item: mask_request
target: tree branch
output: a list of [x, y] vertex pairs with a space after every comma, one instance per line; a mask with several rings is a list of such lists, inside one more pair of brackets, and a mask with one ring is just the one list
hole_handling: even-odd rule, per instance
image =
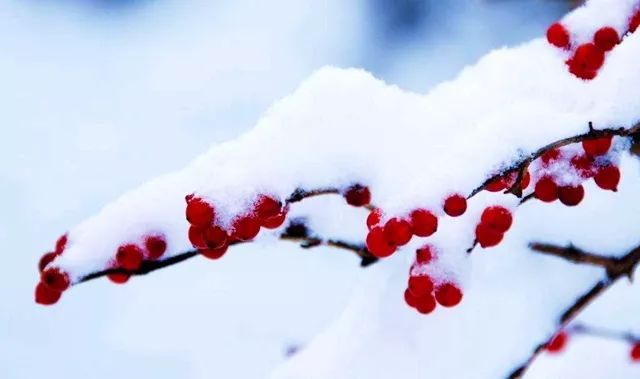
[[[625, 255], [621, 257], [609, 257], [585, 252], [571, 245], [567, 247], [562, 247], [549, 244], [537, 243], [532, 243], [530, 246], [533, 250], [544, 254], [556, 256], [573, 263], [587, 264], [602, 267], [606, 273], [606, 277], [597, 282], [594, 286], [581, 296], [560, 315], [558, 331], [562, 330], [584, 310], [584, 309], [622, 277], [627, 277], [632, 280], [633, 273], [640, 262], [640, 245], [630, 251]], [[530, 357], [522, 364], [511, 373], [508, 377], [513, 379], [522, 377], [526, 371], [545, 348], [549, 341], [548, 339], [535, 347]]]

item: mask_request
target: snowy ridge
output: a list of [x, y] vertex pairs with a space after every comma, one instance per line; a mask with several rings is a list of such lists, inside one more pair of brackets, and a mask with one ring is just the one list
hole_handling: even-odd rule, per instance
[[[187, 237], [188, 224], [184, 217], [185, 195], [193, 193], [215, 204], [223, 225], [253, 202], [258, 193], [266, 193], [284, 199], [297, 188], [345, 187], [354, 183], [365, 183], [372, 191], [373, 203], [392, 214], [402, 214], [419, 205], [440, 215], [442, 199], [452, 192], [467, 194], [490, 176], [517, 159], [554, 140], [586, 132], [590, 120], [597, 129], [633, 125], [640, 120], [640, 96], [632, 96], [640, 87], [640, 71], [637, 66], [640, 49], [640, 38], [637, 34], [629, 36], [611, 52], [597, 78], [588, 82], [578, 79], [566, 71], [565, 53], [538, 39], [517, 47], [494, 50], [473, 66], [467, 68], [453, 81], [441, 84], [425, 95], [409, 93], [378, 80], [362, 70], [323, 68], [306, 80], [296, 92], [274, 105], [250, 132], [236, 140], [214, 147], [182, 171], [159, 178], [125, 195], [70, 231], [67, 250], [49, 265], [66, 271], [74, 282], [89, 273], [107, 268], [120, 244], [139, 241], [147, 233], [163, 233], [168, 245], [167, 257], [192, 249]], [[634, 2], [628, 0], [616, 2], [594, 0], [565, 19], [579, 39], [589, 39], [596, 25], [604, 23], [622, 24]], [[443, 248], [458, 251], [474, 240], [472, 231], [451, 225], [452, 231], [433, 236]], [[487, 194], [471, 201], [478, 210], [467, 215], [477, 218], [482, 206], [494, 202], [496, 198]], [[464, 255], [459, 253], [443, 270], [454, 270]], [[516, 201], [502, 198], [499, 203], [514, 206]], [[606, 4], [609, 12], [598, 11]]]

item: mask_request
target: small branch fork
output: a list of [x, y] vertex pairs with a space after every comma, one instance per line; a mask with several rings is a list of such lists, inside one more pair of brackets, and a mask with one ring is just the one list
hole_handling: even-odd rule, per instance
[[[531, 243], [530, 248], [534, 251], [543, 254], [554, 256], [564, 259], [572, 263], [584, 264], [601, 267], [605, 270], [606, 276], [580, 297], [564, 311], [560, 317], [558, 331], [564, 329], [581, 312], [599, 296], [602, 294], [621, 278], [626, 277], [633, 281], [633, 274], [640, 262], [640, 246], [633, 249], [623, 256], [619, 257], [609, 257], [591, 253], [579, 249], [572, 245], [565, 247], [542, 243]], [[549, 341], [544, 341], [537, 346], [533, 351], [530, 357], [510, 374], [507, 378], [522, 378], [528, 368], [532, 365], [535, 360], [544, 350]]]

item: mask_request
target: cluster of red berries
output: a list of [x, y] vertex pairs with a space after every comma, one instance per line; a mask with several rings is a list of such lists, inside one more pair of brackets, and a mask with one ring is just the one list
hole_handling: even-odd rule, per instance
[[282, 202], [271, 196], [261, 194], [257, 198], [252, 207], [242, 214], [235, 216], [231, 222], [230, 230], [226, 230], [219, 222], [216, 216], [216, 211], [214, 207], [202, 198], [191, 195], [186, 196], [186, 218], [190, 225], [188, 233], [189, 240], [199, 253], [209, 259], [218, 259], [224, 255], [230, 243], [248, 241], [254, 239], [258, 234], [261, 227], [275, 229], [284, 223], [288, 210], [287, 205], [283, 206]]
[[[379, 258], [387, 257], [391, 255], [400, 247], [408, 243], [414, 235], [420, 237], [428, 237], [432, 235], [437, 231], [438, 225], [438, 218], [432, 211], [421, 208], [415, 209], [407, 215], [399, 217], [392, 217], [383, 222], [384, 213], [378, 208], [371, 211], [366, 221], [369, 232], [366, 238], [366, 243], [368, 251], [373, 255]], [[444, 212], [450, 216], [455, 217], [462, 215], [466, 210], [467, 206], [467, 202], [464, 196], [457, 194], [452, 194], [446, 198], [443, 204]]]
[[505, 234], [510, 228], [513, 222], [512, 212], [503, 206], [495, 205], [485, 208], [481, 215], [481, 219], [475, 230], [475, 235], [477, 243], [483, 248], [493, 247], [499, 244], [503, 239]]
[[[610, 51], [621, 42], [621, 37], [613, 27], [605, 26], [597, 30], [594, 34], [591, 42], [584, 43], [576, 46], [572, 56], [566, 62], [570, 72], [577, 77], [586, 80], [591, 80], [595, 78], [599, 70], [603, 66], [605, 59], [605, 54]], [[562, 49], [569, 50], [573, 48], [570, 34], [566, 27], [557, 21], [549, 27], [547, 31], [547, 39], [550, 44]], [[640, 8], [632, 16], [629, 21], [628, 32], [634, 33], [640, 25]]]
[[554, 176], [552, 166], [563, 162], [568, 163], [578, 180], [583, 181], [593, 178], [597, 186], [605, 190], [616, 191], [621, 177], [620, 169], [604, 156], [608, 153], [612, 143], [612, 136], [582, 141], [584, 153], [574, 154], [567, 154], [558, 149], [548, 151], [540, 157], [540, 176], [535, 185], [534, 194], [536, 198], [544, 202], [551, 202], [558, 200], [568, 206], [576, 206], [583, 200], [585, 193], [583, 185], [579, 183], [570, 185], [558, 185], [557, 180]]
[[40, 274], [40, 280], [35, 289], [35, 302], [42, 305], [51, 305], [56, 303], [60, 298], [63, 292], [69, 287], [70, 283], [69, 276], [58, 268], [46, 268], [50, 263], [64, 252], [68, 241], [66, 233], [58, 239], [55, 245], [55, 249], [51, 252], [45, 253], [41, 258], [39, 262], [38, 267]]
[[[568, 331], [563, 330], [559, 332], [546, 344], [545, 349], [548, 352], [552, 354], [558, 354], [562, 352], [566, 347], [570, 338], [570, 335]], [[636, 341], [632, 343], [632, 345], [629, 354], [629, 356], [632, 362], [640, 362], [640, 341]]]
[[110, 281], [117, 284], [123, 284], [127, 282], [131, 275], [129, 272], [134, 272], [140, 269], [144, 261], [154, 261], [160, 259], [165, 253], [167, 249], [167, 245], [165, 237], [160, 234], [150, 234], [145, 236], [141, 245], [133, 243], [127, 243], [118, 247], [114, 258], [109, 265], [109, 269], [124, 269], [126, 272], [117, 271], [108, 273], [107, 276]]
[[417, 268], [430, 264], [435, 258], [435, 248], [430, 245], [425, 245], [417, 249], [415, 261], [411, 267], [407, 287], [404, 293], [405, 302], [412, 308], [416, 309], [420, 314], [429, 314], [435, 310], [437, 304], [446, 307], [454, 307], [460, 303], [463, 295], [461, 289], [453, 283], [449, 282], [435, 284], [432, 278], [428, 275]]

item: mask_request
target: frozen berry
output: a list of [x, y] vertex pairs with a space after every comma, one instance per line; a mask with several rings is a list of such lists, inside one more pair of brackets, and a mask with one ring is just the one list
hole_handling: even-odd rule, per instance
[[55, 249], [55, 253], [60, 254], [62, 254], [66, 247], [68, 240], [68, 236], [69, 235], [65, 234], [61, 236], [60, 236], [58, 240], [56, 242]]
[[408, 288], [416, 297], [420, 297], [429, 294], [433, 291], [433, 283], [429, 276], [425, 275], [410, 275], [408, 282]]
[[416, 308], [420, 314], [430, 314], [435, 310], [436, 306], [436, 301], [433, 295], [427, 294], [416, 299]]
[[415, 308], [417, 304], [417, 300], [416, 296], [412, 294], [410, 290], [407, 288], [404, 293], [404, 297], [405, 301], [410, 307]]
[[630, 21], [629, 27], [629, 31], [632, 33], [634, 33], [640, 26], [640, 10], [639, 10], [635, 12]]
[[420, 264], [426, 264], [430, 262], [434, 259], [435, 255], [435, 249], [430, 245], [424, 245], [416, 250], [416, 262]]
[[421, 237], [427, 237], [433, 235], [437, 230], [438, 224], [438, 220], [436, 216], [431, 212], [427, 210], [423, 209], [417, 209], [412, 211], [410, 215], [411, 227], [414, 235]]
[[579, 204], [583, 199], [585, 194], [584, 188], [581, 184], [576, 186], [563, 186], [558, 188], [558, 197], [563, 204], [567, 206], [575, 206]]
[[633, 344], [630, 352], [630, 357], [633, 362], [640, 362], [640, 342], [637, 342]]
[[260, 230], [260, 225], [257, 219], [252, 215], [247, 215], [236, 218], [233, 222], [232, 227], [232, 231], [231, 236], [233, 240], [243, 241], [247, 241], [251, 240], [257, 236]]
[[116, 284], [122, 284], [126, 283], [129, 279], [130, 278], [130, 274], [126, 273], [114, 272], [107, 274], [107, 278], [112, 282]]
[[194, 226], [191, 226], [188, 231], [188, 238], [194, 248], [206, 248], [207, 246], [206, 240], [205, 240], [204, 236], [204, 232], [203, 228], [198, 227]]
[[620, 171], [617, 166], [610, 165], [600, 168], [594, 177], [594, 181], [600, 188], [617, 192], [617, 188], [620, 181], [621, 175]]
[[589, 178], [593, 176], [594, 172], [594, 160], [588, 155], [584, 154], [580, 154], [571, 158], [571, 165], [582, 178]]
[[620, 41], [620, 37], [617, 31], [614, 28], [606, 26], [601, 28], [595, 33], [594, 38], [594, 43], [596, 46], [604, 51], [609, 51], [613, 49]]
[[560, 150], [555, 148], [554, 148], [543, 153], [540, 157], [541, 160], [544, 166], [547, 166], [551, 164], [560, 158], [561, 154]]
[[215, 215], [213, 207], [202, 199], [194, 197], [188, 203], [186, 209], [186, 218], [190, 224], [194, 226], [205, 227], [211, 224], [213, 220]]
[[595, 71], [599, 70], [602, 66], [604, 62], [604, 52], [593, 43], [586, 43], [579, 46], [576, 50], [574, 55], [572, 59], [572, 64], [577, 65], [577, 67], [586, 71]]
[[39, 271], [40, 272], [44, 271], [44, 270], [48, 264], [52, 262], [58, 255], [56, 252], [49, 252], [45, 254], [44, 254], [39, 261], [38, 265]]
[[534, 193], [536, 198], [544, 202], [552, 202], [558, 199], [558, 187], [553, 178], [546, 176], [540, 179], [536, 184]]
[[546, 34], [547, 39], [550, 44], [559, 48], [568, 48], [570, 43], [570, 36], [568, 30], [560, 23], [556, 22], [549, 27]]
[[379, 225], [381, 221], [382, 217], [382, 211], [378, 208], [374, 208], [369, 214], [366, 221], [368, 229], [370, 230]]
[[53, 289], [57, 291], [62, 292], [68, 288], [70, 284], [70, 280], [68, 275], [64, 272], [58, 268], [49, 268], [42, 272], [41, 277], [41, 282]]
[[521, 182], [521, 188], [522, 190], [526, 189], [529, 185], [531, 180], [531, 176], [528, 170], [524, 172]]
[[487, 227], [491, 228], [495, 230], [503, 233], [509, 230], [512, 224], [513, 220], [511, 212], [507, 209], [501, 206], [491, 206], [486, 208], [483, 212], [481, 216], [481, 223]]
[[568, 340], [568, 335], [565, 331], [561, 331], [553, 337], [546, 345], [546, 350], [551, 353], [558, 353], [562, 351], [565, 347]]
[[606, 154], [609, 150], [611, 146], [612, 142], [612, 136], [601, 137], [601, 138], [586, 140], [582, 141], [583, 148], [588, 155], [594, 157]]
[[275, 229], [279, 227], [283, 224], [286, 219], [287, 214], [289, 210], [285, 207], [276, 215], [272, 217], [265, 219], [261, 220], [260, 225], [268, 229]]
[[118, 248], [116, 255], [116, 260], [119, 266], [127, 270], [134, 271], [138, 270], [142, 264], [143, 258], [143, 252], [138, 246], [131, 244], [127, 244]]
[[477, 226], [475, 231], [476, 239], [482, 248], [486, 248], [495, 246], [499, 244], [502, 240], [504, 236], [504, 233], [480, 223]]
[[347, 189], [344, 194], [345, 199], [348, 204], [353, 206], [358, 207], [364, 206], [369, 204], [371, 200], [371, 194], [369, 188], [365, 186], [359, 184], [355, 184]]
[[452, 217], [457, 217], [465, 213], [467, 206], [467, 202], [465, 197], [459, 194], [453, 194], [446, 198], [444, 204], [444, 210], [446, 214]]
[[391, 219], [387, 221], [384, 227], [385, 238], [391, 243], [395, 245], [400, 246], [404, 245], [409, 242], [412, 236], [412, 231], [411, 226], [408, 221], [397, 217]]
[[216, 249], [221, 247], [227, 244], [228, 240], [228, 235], [226, 231], [218, 226], [210, 226], [204, 230], [203, 235], [205, 242], [205, 246], [211, 249]]
[[387, 240], [385, 235], [384, 228], [380, 227], [374, 227], [368, 234], [366, 240], [366, 245], [369, 252], [376, 257], [381, 258], [388, 257], [396, 251], [397, 245]]
[[256, 215], [260, 221], [269, 219], [270, 218], [278, 216], [282, 208], [282, 203], [272, 197], [264, 195], [260, 195], [256, 201], [255, 210]]
[[35, 292], [35, 302], [42, 305], [53, 305], [59, 300], [61, 296], [61, 292], [54, 289], [46, 285], [42, 282], [39, 282], [36, 287]]
[[165, 253], [167, 248], [167, 244], [164, 236], [160, 235], [150, 235], [145, 238], [144, 244], [147, 254], [148, 259], [152, 260], [156, 260], [160, 258]]
[[494, 192], [498, 192], [503, 190], [507, 188], [507, 184], [504, 178], [500, 177], [488, 183], [487, 183], [485, 187], [487, 191]]
[[203, 249], [199, 250], [199, 253], [205, 257], [209, 259], [215, 260], [221, 258], [226, 252], [228, 248], [228, 245], [225, 245], [220, 248], [214, 249]]
[[445, 283], [436, 287], [435, 294], [436, 299], [439, 304], [445, 307], [453, 307], [457, 305], [461, 302], [463, 295], [461, 291], [458, 287], [451, 283]]

